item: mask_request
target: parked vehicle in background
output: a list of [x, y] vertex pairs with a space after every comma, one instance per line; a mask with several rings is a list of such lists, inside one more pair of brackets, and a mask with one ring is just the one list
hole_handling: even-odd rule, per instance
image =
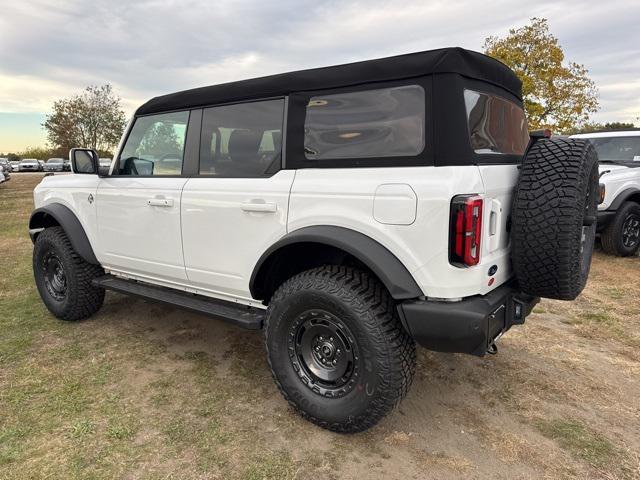
[[43, 160], [37, 160], [39, 165], [39, 171], [44, 171], [44, 169], [45, 161]]
[[63, 171], [71, 171], [71, 166], [70, 162], [68, 158], [64, 158], [66, 159], [63, 159]]
[[4, 176], [5, 176], [5, 180], [9, 180], [11, 179], [11, 175], [12, 169], [10, 165], [4, 164], [2, 165], [0, 165], [0, 168], [2, 168]]
[[10, 162], [5, 158], [0, 158], [0, 167], [2, 167], [6, 178], [8, 176], [10, 179], [10, 174], [13, 170], [13, 168]]
[[13, 172], [19, 172], [20, 168], [20, 161], [14, 160], [16, 161], [10, 161], [10, 162], [12, 169]]
[[61, 158], [51, 158], [49, 159], [48, 159], [44, 166], [44, 171], [51, 172], [62, 172], [64, 167], [64, 160]]
[[36, 172], [41, 171], [41, 167], [40, 162], [36, 159], [24, 159], [20, 161], [19, 167], [19, 171], [22, 172], [29, 171]]
[[572, 138], [589, 140], [594, 146], [598, 154], [600, 162], [600, 178], [602, 201], [598, 208], [597, 223], [603, 249], [608, 253], [619, 256], [628, 256], [637, 254], [640, 247], [640, 130], [613, 131], [573, 135]]
[[589, 141], [550, 138], [528, 132], [519, 78], [505, 65], [479, 53], [450, 48], [199, 88], [155, 98], [141, 106], [128, 126], [109, 172], [103, 172], [95, 150], [71, 149], [73, 175], [45, 177], [34, 191], [35, 210], [30, 220], [35, 281], [43, 302], [58, 319], [77, 320], [90, 316], [102, 306], [106, 289], [153, 299], [225, 319], [244, 328], [265, 330], [266, 351], [274, 380], [288, 402], [306, 419], [333, 431], [354, 432], [370, 428], [397, 405], [409, 389], [416, 367], [416, 343], [433, 350], [483, 355], [497, 352], [496, 340], [515, 325], [522, 324], [540, 297], [571, 300], [581, 292], [587, 282], [595, 235], [598, 179], [597, 156]]
[[0, 184], [5, 182], [6, 180], [6, 178], [4, 174], [4, 168], [0, 166]]
[[104, 168], [107, 168], [111, 166], [112, 160], [111, 158], [99, 158], [99, 165]]

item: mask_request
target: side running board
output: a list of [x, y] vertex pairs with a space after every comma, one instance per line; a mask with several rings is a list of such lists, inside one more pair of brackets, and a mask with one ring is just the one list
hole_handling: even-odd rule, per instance
[[119, 278], [112, 275], [105, 275], [92, 280], [94, 285], [105, 289], [140, 297], [152, 301], [169, 304], [183, 309], [221, 319], [246, 329], [258, 330], [262, 328], [265, 312], [260, 309], [203, 296], [152, 285], [136, 281]]

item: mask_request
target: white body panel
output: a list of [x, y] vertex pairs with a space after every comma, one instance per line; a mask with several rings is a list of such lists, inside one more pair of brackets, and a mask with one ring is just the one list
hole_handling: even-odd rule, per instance
[[599, 210], [606, 210], [610, 208], [613, 201], [617, 198], [619, 194], [626, 190], [631, 189], [640, 190], [640, 167], [631, 168], [621, 165], [605, 164], [601, 164], [599, 168], [601, 175], [600, 180], [605, 186], [605, 197], [603, 202], [598, 207]]
[[286, 234], [289, 193], [296, 173], [292, 170], [283, 170], [269, 178], [190, 178], [184, 188], [182, 198], [182, 222], [186, 273], [190, 284], [199, 291], [206, 291], [228, 299], [250, 302], [249, 281], [255, 265], [264, 251]]
[[[506, 232], [507, 210], [517, 178], [517, 167], [512, 166], [420, 167], [338, 169], [304, 169], [297, 172], [291, 194], [288, 227], [289, 231], [315, 225], [330, 225], [349, 228], [369, 236], [387, 248], [405, 265], [427, 297], [452, 299], [486, 293], [510, 278], [508, 237]], [[449, 263], [449, 220], [451, 199], [458, 194], [481, 194], [485, 204], [481, 261], [479, 265], [468, 268], [455, 267]], [[408, 224], [407, 207], [399, 209], [394, 221], [392, 209], [384, 207], [385, 223], [379, 222], [373, 214], [378, 188], [389, 184], [406, 184], [417, 197], [415, 220]], [[408, 203], [407, 189], [402, 187], [403, 195], [390, 196], [391, 203]], [[494, 219], [497, 230], [490, 236], [489, 223], [492, 209], [496, 211]], [[494, 280], [489, 286], [488, 268], [494, 265], [498, 267]]]
[[139, 274], [172, 282], [183, 282], [187, 280], [184, 265], [182, 242], [180, 211], [182, 189], [187, 180], [186, 178], [163, 178], [110, 177], [101, 179], [97, 192], [96, 200], [98, 220], [98, 239], [95, 250], [96, 257], [105, 268], [125, 273]]
[[58, 175], [44, 177], [34, 190], [34, 200], [35, 208], [39, 208], [52, 203], [59, 203], [70, 209], [76, 216], [84, 229], [96, 255], [98, 254], [96, 206], [95, 201], [90, 203], [89, 198], [90, 194], [95, 198], [100, 178], [95, 175]]
[[[453, 299], [487, 293], [510, 278], [509, 254], [510, 246], [506, 228], [513, 189], [517, 180], [517, 167], [513, 165], [478, 166], [284, 170], [269, 178], [160, 178], [111, 177], [100, 179], [94, 175], [75, 175], [48, 177], [35, 189], [36, 207], [55, 201], [68, 206], [79, 218], [101, 264], [111, 273], [250, 305], [262, 306], [250, 296], [249, 284], [251, 273], [261, 255], [288, 232], [313, 225], [330, 225], [348, 228], [367, 235], [389, 249], [411, 273], [427, 298]], [[481, 261], [479, 265], [461, 269], [448, 263], [450, 199], [459, 194], [479, 194], [484, 200]], [[494, 265], [498, 268], [490, 284], [489, 268]], [[96, 198], [93, 204], [87, 200], [90, 192]]]

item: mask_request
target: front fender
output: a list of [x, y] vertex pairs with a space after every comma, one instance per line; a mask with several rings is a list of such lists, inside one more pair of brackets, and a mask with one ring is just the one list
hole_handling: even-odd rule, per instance
[[45, 228], [58, 225], [62, 227], [70, 241], [74, 250], [86, 261], [93, 264], [99, 264], [85, 231], [75, 214], [67, 207], [59, 203], [52, 203], [32, 211], [29, 223], [29, 233], [33, 243], [41, 231]]

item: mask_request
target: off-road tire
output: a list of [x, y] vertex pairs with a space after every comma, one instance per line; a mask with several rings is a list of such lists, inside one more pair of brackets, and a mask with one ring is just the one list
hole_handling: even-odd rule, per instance
[[[89, 317], [100, 309], [104, 300], [105, 290], [92, 285], [92, 280], [104, 274], [103, 269], [99, 266], [87, 262], [75, 252], [64, 230], [60, 227], [50, 227], [41, 232], [36, 239], [33, 252], [33, 268], [36, 285], [39, 293], [44, 303], [51, 313], [61, 320], [74, 321]], [[60, 263], [64, 273], [66, 287], [64, 294], [56, 298], [46, 286], [46, 267], [44, 262], [52, 256]]]
[[[275, 293], [269, 305], [265, 326], [265, 338], [269, 364], [276, 384], [287, 401], [302, 417], [322, 427], [336, 432], [351, 433], [366, 430], [374, 425], [394, 408], [406, 394], [412, 382], [416, 361], [415, 343], [402, 326], [393, 300], [384, 286], [370, 275], [354, 268], [339, 266], [323, 266], [299, 274], [286, 281]], [[356, 374], [340, 393], [320, 392], [319, 384], [313, 384], [300, 366], [302, 361], [294, 352], [291, 330], [307, 313], [319, 311], [334, 315], [352, 335], [350, 339], [355, 340], [353, 369]]]
[[597, 204], [598, 172], [597, 154], [589, 141], [574, 139], [548, 139], [537, 141], [528, 152], [523, 161], [514, 199], [512, 215], [512, 258], [514, 271], [522, 291], [531, 295], [563, 300], [573, 300], [581, 293], [587, 281], [595, 237]]
[[603, 249], [606, 253], [618, 256], [631, 256], [637, 254], [640, 243], [635, 243], [635, 245], [625, 245], [624, 232], [626, 223], [632, 218], [640, 221], [640, 205], [634, 202], [624, 202], [618, 210], [614, 218], [601, 234], [601, 241]]

